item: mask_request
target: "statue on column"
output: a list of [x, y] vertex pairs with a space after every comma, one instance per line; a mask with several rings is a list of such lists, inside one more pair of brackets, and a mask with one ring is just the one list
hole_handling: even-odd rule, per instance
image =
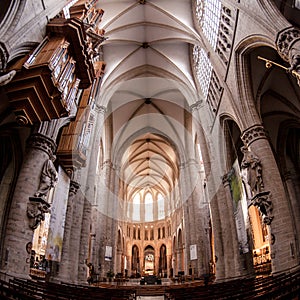
[[272, 211], [273, 207], [272, 202], [270, 198], [270, 191], [264, 191], [264, 186], [262, 174], [262, 167], [260, 159], [244, 145], [241, 149], [244, 155], [241, 164], [241, 168], [243, 176], [243, 180], [246, 188], [248, 200], [250, 200], [249, 206], [253, 205], [258, 207], [263, 216], [264, 224], [270, 225], [273, 219]]
[[47, 197], [50, 190], [52, 188], [57, 184], [58, 178], [58, 174], [55, 167], [53, 163], [56, 158], [53, 154], [48, 160], [46, 160], [42, 168], [39, 186], [34, 196], [29, 198], [30, 201], [27, 206], [27, 216], [29, 219], [29, 227], [33, 230], [35, 230], [45, 218], [45, 213], [50, 213], [50, 203], [47, 202]]
[[262, 171], [261, 162], [259, 158], [252, 152], [248, 149], [249, 148], [244, 146], [240, 149], [244, 155], [243, 159], [241, 163], [241, 169], [247, 170], [246, 171], [246, 184], [248, 184], [250, 188], [252, 195], [255, 195], [263, 190], [264, 186], [262, 178]]
[[54, 187], [57, 183], [58, 179], [58, 174], [55, 167], [53, 162], [54, 162], [56, 158], [57, 157], [53, 155], [47, 160], [46, 160], [43, 166], [38, 190], [37, 191], [34, 195], [34, 197], [43, 198], [41, 199], [46, 200], [46, 198], [50, 189]]

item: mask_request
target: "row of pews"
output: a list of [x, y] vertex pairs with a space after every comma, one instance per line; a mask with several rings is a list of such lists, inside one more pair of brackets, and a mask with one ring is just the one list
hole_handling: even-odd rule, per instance
[[73, 300], [94, 299], [117, 300], [131, 300], [135, 299], [135, 289], [132, 287], [107, 285], [104, 287], [99, 286], [95, 287], [63, 283], [58, 283], [37, 281], [26, 279], [13, 278], [8, 281], [0, 280], [0, 300], [33, 300], [37, 299], [44, 300]]
[[252, 278], [237, 279], [224, 282], [210, 284], [206, 286], [194, 284], [171, 286], [165, 290], [169, 300], [200, 300], [198, 299], [213, 300], [240, 299], [245, 300], [256, 299], [267, 300], [280, 299], [293, 300], [300, 299], [300, 270], [296, 271], [296, 272], [277, 275]]
[[213, 283], [206, 285], [202, 282], [196, 281], [183, 284], [134, 286], [121, 285], [111, 285], [105, 284], [97, 286], [74, 285], [65, 283], [44, 282], [24, 279], [12, 278], [8, 281], [0, 280], [0, 299], [7, 300], [73, 300], [94, 299], [117, 300], [134, 300], [139, 299], [139, 296], [156, 296], [161, 295], [167, 300], [201, 300], [199, 299], [214, 300], [241, 299], [245, 300], [256, 299], [269, 300], [273, 299], [300, 300], [300, 269], [297, 271], [268, 276], [264, 276], [253, 278], [242, 278], [223, 282]]

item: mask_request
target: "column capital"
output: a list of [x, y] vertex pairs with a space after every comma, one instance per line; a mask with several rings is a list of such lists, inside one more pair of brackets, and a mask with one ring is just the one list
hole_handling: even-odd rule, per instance
[[27, 142], [27, 147], [29, 147], [41, 150], [45, 152], [51, 157], [55, 151], [57, 146], [55, 142], [51, 139], [48, 137], [38, 133], [35, 133], [30, 136]]
[[247, 129], [242, 133], [241, 138], [244, 144], [248, 146], [255, 141], [259, 139], [267, 139], [267, 133], [262, 125], [253, 125]]
[[290, 50], [294, 47], [295, 43], [300, 41], [300, 29], [296, 28], [297, 27], [290, 26], [278, 32], [276, 39], [276, 44], [277, 50], [279, 54], [285, 61], [289, 61], [290, 55]]
[[291, 73], [297, 79], [297, 83], [300, 87], [300, 29], [295, 27], [291, 26], [279, 32], [277, 36], [276, 43], [277, 50], [280, 56], [286, 61], [290, 64], [290, 67], [286, 69], [288, 73]]

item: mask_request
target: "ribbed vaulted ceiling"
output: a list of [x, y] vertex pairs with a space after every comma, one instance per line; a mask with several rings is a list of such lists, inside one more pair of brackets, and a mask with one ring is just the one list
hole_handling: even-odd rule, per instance
[[116, 163], [120, 165], [122, 179], [126, 184], [127, 199], [131, 197], [135, 191], [146, 187], [150, 187], [165, 194], [173, 189], [174, 180], [178, 177], [179, 152], [184, 150], [185, 117], [183, 109], [198, 101], [200, 97], [191, 70], [191, 45], [198, 44], [200, 39], [193, 25], [191, 0], [103, 0], [98, 2], [98, 7], [104, 10], [101, 26], [105, 31], [106, 40], [103, 44], [103, 56], [106, 63], [105, 75], [103, 79], [99, 104], [107, 107], [112, 114], [113, 130], [115, 153], [119, 158]]

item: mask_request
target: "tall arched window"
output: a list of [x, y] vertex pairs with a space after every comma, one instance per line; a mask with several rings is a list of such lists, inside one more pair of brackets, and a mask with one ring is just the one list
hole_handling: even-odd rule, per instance
[[197, 0], [196, 3], [196, 17], [200, 26], [201, 26], [204, 34], [214, 49], [216, 48], [217, 36], [218, 36], [219, 26], [221, 11], [221, 4], [220, 0]]
[[139, 193], [135, 195], [132, 202], [133, 205], [132, 210], [132, 220], [135, 221], [140, 221], [140, 195]]
[[150, 222], [153, 221], [153, 199], [152, 194], [148, 192], [145, 197], [145, 220], [146, 222]]
[[213, 70], [212, 65], [208, 56], [204, 50], [199, 46], [194, 46], [193, 53], [194, 66], [197, 78], [204, 96], [206, 98], [208, 94], [209, 86], [211, 78], [212, 70]]
[[164, 197], [159, 192], [157, 200], [158, 216], [159, 221], [160, 219], [164, 219], [165, 217], [165, 208]]

